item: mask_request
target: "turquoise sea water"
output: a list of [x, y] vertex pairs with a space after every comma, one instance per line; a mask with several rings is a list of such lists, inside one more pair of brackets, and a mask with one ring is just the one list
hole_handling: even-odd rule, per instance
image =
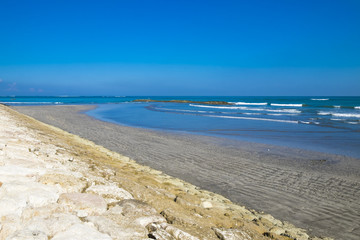
[[[237, 97], [153, 97], [145, 96], [127, 97], [120, 96], [116, 97], [0, 97], [0, 102], [9, 105], [48, 105], [71, 104], [95, 104], [99, 107], [87, 113], [93, 117], [119, 124], [161, 130], [178, 131], [237, 139], [288, 146], [339, 154], [360, 158], [360, 97]], [[224, 101], [229, 102], [233, 105], [217, 105], [178, 103], [132, 103], [134, 99], [178, 100], [207, 101]]]

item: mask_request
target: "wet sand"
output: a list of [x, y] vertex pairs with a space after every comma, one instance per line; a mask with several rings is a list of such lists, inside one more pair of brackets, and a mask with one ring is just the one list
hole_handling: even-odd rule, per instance
[[13, 107], [18, 111], [41, 121], [88, 139], [111, 150], [118, 152], [135, 160], [140, 163], [187, 181], [200, 187], [220, 194], [239, 204], [268, 213], [279, 219], [284, 220], [308, 230], [312, 235], [329, 236], [338, 239], [360, 239], [360, 160], [342, 156], [319, 153], [261, 144], [250, 143], [219, 138], [177, 133], [171, 133], [128, 127], [100, 121], [80, 113], [95, 106], [27, 106], [25, 107]]

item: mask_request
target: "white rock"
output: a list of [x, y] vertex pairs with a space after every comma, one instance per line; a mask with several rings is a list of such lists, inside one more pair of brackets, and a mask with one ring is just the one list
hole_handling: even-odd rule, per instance
[[84, 210], [80, 210], [78, 211], [77, 212], [77, 216], [82, 218], [83, 217], [87, 217], [88, 215], [88, 213]]
[[19, 201], [15, 199], [9, 198], [4, 198], [0, 199], [0, 217], [3, 216], [5, 216], [11, 214], [15, 214], [19, 216], [22, 214], [23, 209], [26, 205], [26, 201], [24, 199], [23, 201]]
[[130, 193], [123, 189], [115, 185], [93, 185], [86, 189], [87, 194], [88, 193], [93, 193], [98, 194], [106, 198], [121, 200], [128, 199], [133, 199], [133, 197]]
[[175, 238], [172, 235], [163, 229], [162, 228], [159, 224], [153, 223], [152, 223], [148, 225], [147, 228], [152, 236], [156, 238], [154, 239], [167, 240], [172, 240]]
[[[4, 184], [0, 189], [0, 198], [4, 199], [5, 198], [12, 199], [17, 202], [17, 205], [23, 207], [28, 206], [33, 207], [40, 207], [51, 203], [55, 203], [59, 197], [58, 188], [52, 186], [48, 186], [34, 182], [10, 182]], [[25, 206], [24, 205], [25, 202]]]
[[47, 217], [46, 223], [49, 229], [51, 235], [55, 235], [57, 233], [61, 231], [64, 231], [68, 229], [73, 225], [77, 224], [81, 224], [81, 220], [77, 217], [73, 215], [69, 214], [59, 213], [61, 214], [56, 214], [48, 218]]
[[111, 215], [117, 215], [125, 221], [131, 222], [141, 226], [145, 228], [149, 223], [156, 222], [161, 223], [166, 222], [166, 219], [156, 211], [156, 209], [145, 203], [138, 200], [131, 199], [129, 200], [123, 200], [116, 206], [110, 209], [106, 214]]
[[5, 239], [8, 240], [48, 240], [48, 236], [43, 232], [36, 230], [30, 231], [32, 230], [25, 229], [27, 230], [19, 230], [17, 231], [7, 238]]
[[125, 221], [119, 224], [112, 220], [108, 218], [101, 216], [92, 216], [87, 218], [85, 218], [89, 221], [95, 224], [95, 225], [98, 230], [111, 236], [111, 238], [120, 240], [125, 239], [132, 239], [136, 238], [141, 239], [146, 239], [148, 233], [146, 229], [135, 224], [130, 222]]
[[0, 239], [4, 239], [8, 236], [14, 233], [14, 232], [22, 227], [20, 217], [13, 214], [14, 215], [7, 215], [6, 217], [2, 217], [1, 220], [2, 221], [1, 224]]
[[67, 230], [63, 232], [61, 232], [55, 235], [52, 239], [53, 240], [103, 240], [112, 240], [110, 236], [106, 234], [101, 233], [95, 229], [95, 228], [85, 224], [75, 224]]
[[33, 218], [24, 228], [33, 231], [39, 230], [45, 233], [49, 236], [53, 236], [58, 233], [61, 232], [65, 231], [75, 224], [80, 224], [82, 223], [80, 219], [74, 215], [61, 213], [59, 213], [49, 216], [37, 217]]
[[214, 228], [214, 231], [218, 238], [222, 240], [252, 240], [251, 236], [244, 231], [239, 229], [224, 229]]
[[28, 222], [37, 217], [49, 217], [53, 215], [64, 211], [61, 205], [60, 205], [56, 203], [52, 203], [41, 207], [34, 208], [30, 207], [24, 208], [21, 217], [22, 221], [27, 222]]
[[191, 235], [190, 234], [183, 231], [175, 227], [168, 224], [162, 224], [166, 226], [165, 228], [164, 226], [165, 231], [166, 231], [172, 235], [176, 240], [199, 240], [198, 238]]
[[160, 215], [155, 215], [151, 216], [148, 216], [140, 217], [136, 219], [136, 223], [137, 223], [142, 226], [145, 227], [149, 224], [152, 223], [156, 222], [158, 223], [162, 223], [166, 222], [166, 219]]
[[38, 169], [28, 168], [16, 165], [2, 165], [4, 166], [0, 166], [0, 181], [4, 183], [16, 180], [18, 180], [19, 177], [24, 177], [30, 179], [31, 179], [32, 176], [44, 173], [44, 170], [40, 169]]
[[76, 211], [83, 210], [87, 212], [89, 214], [100, 214], [104, 213], [107, 209], [107, 204], [103, 198], [101, 196], [93, 194], [85, 193], [65, 193], [60, 195], [58, 202], [59, 203], [69, 208], [69, 211]]
[[56, 190], [52, 191], [47, 190], [49, 189], [43, 188], [38, 188], [34, 189], [31, 189], [29, 195], [28, 200], [28, 204], [32, 207], [39, 207], [44, 206], [50, 203], [54, 203], [58, 200], [59, 196], [59, 195]]
[[148, 230], [155, 236], [156, 235], [161, 236], [165, 239], [170, 239], [172, 238], [169, 238], [169, 234], [173, 239], [180, 240], [199, 240], [198, 238], [191, 235], [169, 224], [165, 223], [157, 224], [159, 223], [152, 223], [147, 226]]
[[53, 172], [42, 175], [39, 179], [39, 181], [43, 184], [62, 187], [61, 188], [63, 193], [68, 192], [68, 193], [75, 192], [80, 192], [87, 186], [87, 182], [73, 175], [71, 172], [67, 171], [60, 171], [56, 172]]
[[201, 207], [206, 208], [212, 208], [213, 206], [211, 202], [205, 201], [201, 203]]

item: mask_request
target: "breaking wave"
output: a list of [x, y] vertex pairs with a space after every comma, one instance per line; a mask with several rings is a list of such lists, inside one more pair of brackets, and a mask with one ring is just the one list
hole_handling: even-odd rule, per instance
[[252, 111], [262, 111], [269, 112], [294, 113], [301, 113], [301, 111], [294, 109], [276, 109], [258, 108], [241, 107], [227, 106], [218, 106], [202, 105], [190, 104], [190, 106], [196, 107], [207, 108], [224, 109], [234, 109]]
[[241, 102], [231, 102], [232, 104], [239, 105], [258, 105], [256, 106], [264, 105], [262, 106], [267, 105], [269, 104], [267, 102], [263, 103], [255, 103]]
[[311, 98], [311, 100], [316, 101], [326, 101], [330, 99], [328, 98], [324, 98], [322, 99], [318, 98], [320, 99], [315, 98]]
[[62, 102], [0, 102], [0, 103], [5, 104], [20, 104], [24, 105], [29, 104], [65, 104]]
[[249, 108], [245, 107], [239, 107], [231, 106], [233, 107], [225, 106], [216, 106], [206, 105], [202, 105], [190, 104], [190, 106], [197, 107], [208, 108], [223, 109], [239, 109], [246, 110]]
[[291, 123], [296, 123], [297, 125], [298, 121], [284, 120], [273, 119], [261, 118], [244, 117], [227, 116], [221, 116], [211, 115], [207, 115], [205, 116], [212, 117], [220, 118], [237, 119], [253, 120], [268, 121], [276, 122]]
[[282, 104], [272, 103], [269, 105], [274, 106], [290, 107], [301, 107], [304, 105], [302, 104]]
[[327, 112], [320, 111], [318, 114], [319, 115], [330, 115], [336, 117], [347, 117], [352, 118], [350, 117], [356, 118], [360, 118], [360, 114], [345, 113], [341, 113]]

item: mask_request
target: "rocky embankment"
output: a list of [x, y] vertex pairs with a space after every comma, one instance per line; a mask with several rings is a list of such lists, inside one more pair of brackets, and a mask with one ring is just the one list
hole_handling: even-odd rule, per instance
[[108, 150], [89, 141], [37, 121], [0, 104], [0, 239], [35, 239], [39, 240], [92, 239], [176, 239], [180, 240], [197, 239], [320, 239], [309, 237], [305, 231], [275, 219], [269, 215], [255, 212], [234, 204], [223, 197], [200, 189], [190, 184], [139, 164], [128, 158]]

